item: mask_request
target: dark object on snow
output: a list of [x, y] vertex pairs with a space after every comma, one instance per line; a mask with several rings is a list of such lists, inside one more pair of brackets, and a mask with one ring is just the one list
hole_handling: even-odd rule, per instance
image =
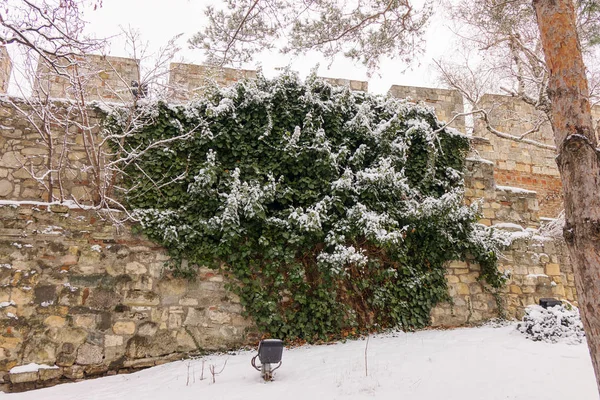
[[[254, 368], [261, 372], [261, 376], [265, 381], [269, 381], [273, 379], [273, 372], [281, 366], [281, 361], [283, 349], [283, 342], [278, 339], [267, 339], [260, 341], [258, 349], [258, 354], [252, 358], [251, 363]], [[262, 365], [258, 366], [256, 364], [256, 358], [258, 357]], [[274, 369], [271, 364], [278, 364]]]
[[260, 341], [258, 349], [258, 355], [261, 363], [265, 364], [266, 363], [275, 364], [281, 362], [282, 355], [283, 349], [283, 342], [278, 339], [268, 339]]
[[552, 298], [540, 298], [539, 301], [539, 305], [546, 309], [550, 307], [558, 306], [562, 305], [562, 301]]

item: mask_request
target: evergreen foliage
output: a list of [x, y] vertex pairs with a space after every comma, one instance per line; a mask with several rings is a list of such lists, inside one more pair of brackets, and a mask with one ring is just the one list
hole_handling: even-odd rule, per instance
[[[304, 83], [288, 72], [275, 80], [244, 81], [226, 89], [211, 88], [201, 99], [180, 106], [159, 102], [144, 104], [135, 112], [142, 125], [121, 143], [131, 152], [149, 147], [125, 168], [126, 201], [140, 220], [143, 231], [170, 251], [176, 272], [190, 276], [198, 264], [220, 269], [233, 278], [231, 289], [240, 296], [243, 306], [262, 331], [276, 337], [311, 341], [336, 336], [345, 331], [398, 327], [410, 330], [428, 325], [432, 306], [449, 299], [444, 275], [447, 262], [472, 257], [481, 264], [483, 277], [493, 289], [501, 287], [503, 279], [496, 269], [497, 242], [490, 231], [476, 223], [477, 208], [463, 205], [463, 168], [469, 144], [468, 137], [440, 124], [431, 108], [397, 99], [373, 95], [332, 86], [313, 76]], [[108, 115], [105, 129], [118, 134], [129, 112], [123, 108]], [[195, 133], [188, 139], [152, 145], [189, 131]]]

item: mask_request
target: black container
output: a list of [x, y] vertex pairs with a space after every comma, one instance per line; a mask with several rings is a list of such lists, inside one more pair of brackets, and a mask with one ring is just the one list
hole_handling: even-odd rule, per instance
[[546, 309], [550, 307], [553, 307], [558, 305], [562, 305], [562, 302], [559, 300], [552, 298], [540, 298], [539, 301], [539, 305]]
[[264, 339], [259, 344], [258, 351], [259, 359], [262, 364], [275, 364], [281, 362], [282, 355], [283, 349], [283, 342], [278, 339]]

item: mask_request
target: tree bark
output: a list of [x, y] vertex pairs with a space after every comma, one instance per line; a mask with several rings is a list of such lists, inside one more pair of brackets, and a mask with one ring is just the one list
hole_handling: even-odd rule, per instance
[[557, 150], [557, 162], [564, 190], [565, 220], [564, 233], [575, 274], [575, 281], [583, 323], [599, 389], [600, 389], [600, 193], [599, 189], [600, 171], [599, 154], [593, 127], [586, 74], [576, 29], [573, 0], [533, 0], [546, 61], [550, 77], [548, 92], [551, 103], [552, 126]]

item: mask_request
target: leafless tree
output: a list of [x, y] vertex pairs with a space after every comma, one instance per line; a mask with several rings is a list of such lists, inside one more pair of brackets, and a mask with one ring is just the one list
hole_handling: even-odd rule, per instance
[[[124, 138], [140, 127], [145, 108], [148, 98], [156, 99], [167, 96], [169, 65], [179, 49], [174, 38], [156, 52], [150, 52], [137, 31], [130, 29], [122, 31], [135, 71], [125, 75], [113, 58], [73, 53], [61, 57], [46, 51], [42, 57], [36, 49], [17, 43], [24, 54], [22, 62], [16, 66], [21, 77], [18, 81], [19, 96], [6, 98], [38, 135], [37, 143], [47, 150], [42, 154], [35, 154], [20, 160], [24, 169], [46, 191], [45, 200], [61, 202], [71, 201], [83, 206], [107, 210], [120, 210], [119, 214], [107, 213], [116, 223], [132, 217], [122, 203], [118, 183], [124, 167], [149, 149], [131, 149], [124, 146]], [[124, 131], [119, 136], [102, 134], [98, 109], [108, 112], [127, 110], [128, 119], [124, 124]], [[77, 195], [69, 187], [74, 181], [79, 181]], [[165, 146], [169, 143], [152, 143], [152, 147]], [[111, 76], [100, 84], [99, 76]], [[183, 134], [182, 138], [188, 137], [193, 133]]]
[[53, 67], [56, 73], [62, 74], [70, 65], [73, 57], [83, 54], [89, 54], [102, 48], [105, 42], [88, 36], [83, 33], [86, 22], [83, 18], [83, 12], [86, 7], [93, 9], [101, 6], [101, 0], [0, 0], [0, 44], [9, 45], [18, 45], [34, 52], [49, 65]]
[[[462, 0], [457, 2], [444, 1], [454, 24], [461, 57], [451, 61], [440, 60], [436, 62], [442, 83], [459, 91], [467, 102], [467, 107], [475, 116], [477, 126], [491, 134], [507, 139], [554, 151], [555, 145], [549, 140], [544, 140], [544, 134], [537, 134], [542, 130], [550, 131], [551, 104], [548, 94], [549, 73], [545, 61], [534, 9], [530, 0], [507, 1], [487, 0]], [[585, 56], [588, 60], [588, 75], [593, 89], [597, 86], [595, 79], [600, 71], [593, 61], [597, 54], [598, 34], [600, 30], [600, 7], [593, 1], [577, 1], [577, 24]], [[489, 93], [500, 93], [521, 101], [529, 106], [532, 112], [527, 114], [512, 112], [506, 109], [501, 102], [491, 96], [484, 96]], [[518, 132], [505, 130], [496, 125], [494, 121], [513, 119], [512, 126], [526, 127]], [[591, 91], [591, 99], [598, 98], [598, 93]]]
[[62, 183], [70, 179], [67, 173], [72, 162], [67, 153], [76, 132], [82, 128], [83, 120], [76, 99], [62, 104], [53, 99], [49, 89], [40, 85], [40, 66], [44, 65], [56, 75], [69, 77], [69, 73], [77, 69], [82, 54], [100, 50], [104, 44], [104, 41], [88, 37], [83, 33], [85, 22], [82, 17], [83, 7], [98, 7], [100, 2], [88, 2], [72, 0], [0, 0], [0, 44], [14, 48], [14, 54], [21, 54], [20, 64], [14, 64], [21, 74], [17, 87], [20, 95], [20, 99], [10, 98], [6, 99], [28, 121], [31, 128], [38, 136], [37, 141], [45, 146], [47, 150], [46, 154], [35, 154], [22, 161], [23, 167], [45, 190], [47, 201], [65, 201], [65, 192]]

